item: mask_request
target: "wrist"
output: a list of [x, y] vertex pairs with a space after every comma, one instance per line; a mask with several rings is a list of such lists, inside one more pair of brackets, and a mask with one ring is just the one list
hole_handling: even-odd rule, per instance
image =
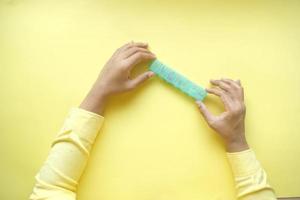
[[227, 152], [238, 152], [243, 151], [249, 149], [249, 146], [246, 139], [244, 134], [240, 134], [233, 137], [225, 139], [225, 144]]
[[93, 88], [88, 94], [80, 105], [80, 108], [84, 109], [88, 111], [96, 113], [100, 115], [103, 115], [104, 110], [107, 102], [108, 100], [108, 95], [101, 91], [95, 91]]

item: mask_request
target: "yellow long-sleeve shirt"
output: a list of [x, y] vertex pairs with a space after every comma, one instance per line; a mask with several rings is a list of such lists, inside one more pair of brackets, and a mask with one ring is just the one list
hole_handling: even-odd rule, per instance
[[[53, 200], [75, 200], [78, 182], [83, 172], [88, 160], [89, 154], [95, 139], [102, 125], [104, 119], [102, 116], [77, 108], [71, 109], [71, 111], [62, 128], [53, 143], [48, 158], [36, 176], [36, 183], [30, 198], [32, 200], [38, 200], [42, 199]], [[245, 200], [272, 200], [276, 199], [274, 192], [267, 182], [267, 177], [265, 172], [257, 160], [253, 151], [250, 149], [242, 152], [232, 153], [227, 153], [228, 159], [231, 165], [235, 179], [238, 197], [238, 199]]]

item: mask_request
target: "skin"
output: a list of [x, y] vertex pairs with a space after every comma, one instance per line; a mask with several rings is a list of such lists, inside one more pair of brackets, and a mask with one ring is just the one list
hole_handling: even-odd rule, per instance
[[80, 108], [102, 115], [104, 111], [105, 106], [109, 98], [114, 95], [132, 90], [136, 88], [148, 79], [154, 75], [154, 73], [149, 71], [139, 75], [135, 79], [131, 79], [130, 77], [132, 69], [139, 64], [148, 62], [156, 58], [154, 54], [148, 50], [148, 43], [139, 43], [131, 42], [124, 45], [115, 51], [115, 52], [105, 65], [99, 75], [96, 81], [86, 97], [81, 104]]
[[221, 79], [217, 80], [212, 80], [210, 81], [214, 87], [212, 88], [206, 89], [208, 93], [215, 95], [221, 98], [225, 108], [224, 112], [217, 116], [213, 115], [201, 101], [196, 102], [202, 114], [209, 126], [219, 134], [223, 140], [225, 144], [226, 148], [228, 152], [236, 152], [245, 150], [250, 148], [249, 147], [246, 140], [245, 133], [245, 121], [246, 108], [244, 102], [244, 95], [243, 88], [239, 80], [235, 81], [228, 79]]
[[[87, 95], [81, 104], [80, 108], [96, 113], [103, 116], [103, 112], [110, 97], [120, 93], [126, 92], [136, 88], [155, 74], [152, 72], [148, 71], [141, 74], [134, 79], [130, 78], [132, 69], [139, 64], [148, 62], [156, 58], [154, 54], [148, 50], [148, 44], [142, 43], [130, 42], [117, 49], [115, 52], [105, 65], [99, 75], [96, 81]], [[244, 122], [246, 109], [245, 109], [243, 89], [241, 85], [240, 81], [234, 81], [230, 79], [221, 79], [219, 80], [210, 80], [214, 87], [207, 89], [208, 93], [219, 96], [224, 104], [225, 112], [217, 116], [212, 115], [205, 105], [205, 104], [200, 101], [196, 102], [202, 114], [210, 127], [216, 131], [222, 138], [228, 152], [236, 152], [245, 150], [249, 148], [246, 139]]]

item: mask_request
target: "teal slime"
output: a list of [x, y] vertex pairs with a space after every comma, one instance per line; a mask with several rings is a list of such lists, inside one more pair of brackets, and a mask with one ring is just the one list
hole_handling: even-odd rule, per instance
[[180, 90], [186, 94], [192, 97], [196, 100], [200, 100], [201, 101], [206, 97], [207, 93], [205, 89], [197, 85], [182, 75], [178, 73], [158, 60], [157, 59], [150, 63], [149, 69], [156, 74], [162, 79]]

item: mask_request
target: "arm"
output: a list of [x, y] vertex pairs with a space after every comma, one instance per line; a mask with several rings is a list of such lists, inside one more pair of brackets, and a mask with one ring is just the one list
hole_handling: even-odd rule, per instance
[[131, 90], [135, 88], [150, 77], [153, 76], [153, 72], [145, 72], [134, 79], [130, 79], [130, 73], [134, 66], [140, 63], [150, 61], [156, 57], [147, 49], [147, 44], [139, 43], [129, 43], [118, 49], [104, 67], [92, 88], [81, 104], [79, 108], [75, 108], [71, 111], [64, 124], [61, 130], [54, 141], [48, 157], [46, 161], [36, 176], [36, 183], [31, 194], [30, 199], [35, 200], [39, 199], [58, 200], [75, 200], [78, 183], [87, 163], [91, 149], [103, 122], [104, 118], [102, 117], [104, 109], [109, 97], [115, 94]]
[[228, 159], [232, 169], [236, 185], [237, 193], [237, 198], [243, 200], [258, 200], [256, 199], [273, 200], [277, 199], [274, 192], [268, 183], [266, 174], [262, 167], [256, 158], [254, 152], [250, 149], [246, 140], [244, 120], [245, 118], [246, 108], [244, 102], [244, 93], [240, 81], [235, 81], [228, 79], [222, 79], [220, 80], [212, 80], [211, 82], [215, 87], [206, 90], [208, 91], [206, 92], [219, 96], [224, 104], [225, 111], [218, 116], [213, 115], [201, 101], [195, 102], [197, 103], [202, 114], [210, 127], [216, 131], [222, 138], [226, 147]]

